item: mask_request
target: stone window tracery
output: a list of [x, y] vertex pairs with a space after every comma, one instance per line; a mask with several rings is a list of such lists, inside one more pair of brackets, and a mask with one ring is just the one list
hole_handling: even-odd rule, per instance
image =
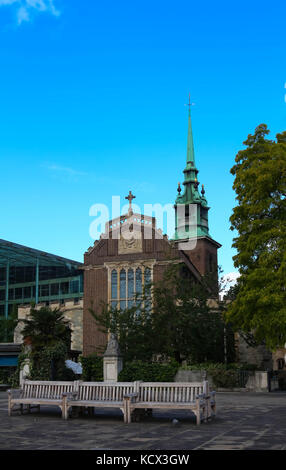
[[150, 284], [152, 281], [152, 267], [146, 266], [121, 266], [109, 268], [109, 302], [113, 308], [119, 308], [122, 310], [130, 308], [136, 304], [139, 306], [141, 302], [140, 297], [143, 293], [143, 289], [148, 298], [150, 295], [150, 299], [145, 300], [145, 307], [151, 307], [151, 289]]

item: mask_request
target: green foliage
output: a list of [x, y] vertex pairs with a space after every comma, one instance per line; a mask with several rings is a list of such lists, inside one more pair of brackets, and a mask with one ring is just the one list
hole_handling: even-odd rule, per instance
[[207, 370], [205, 371], [213, 370], [217, 370], [219, 371], [224, 370], [238, 370], [251, 371], [258, 370], [258, 366], [256, 364], [242, 363], [227, 363], [229, 364], [222, 363], [218, 363], [207, 362], [203, 363], [190, 363], [186, 365], [181, 366], [180, 369], [185, 370]]
[[76, 377], [72, 370], [67, 368], [65, 365], [65, 361], [67, 357], [68, 353], [66, 345], [62, 342], [57, 343], [43, 348], [39, 351], [35, 351], [31, 354], [32, 364], [30, 371], [30, 380], [75, 380]]
[[[226, 350], [230, 356], [228, 360], [233, 360], [233, 348], [230, 343], [231, 337], [231, 328], [227, 328], [223, 316], [223, 312], [217, 300], [217, 292], [214, 293], [213, 285], [217, 284], [216, 280], [205, 277], [202, 284], [196, 283], [182, 271], [174, 266], [167, 274], [162, 282], [154, 288], [155, 313], [153, 319], [156, 332], [156, 344], [158, 353], [175, 358], [180, 364], [184, 358], [190, 358], [194, 362], [203, 362], [208, 361], [223, 362], [225, 358], [224, 342], [226, 338], [228, 343]], [[213, 308], [209, 307], [209, 297], [214, 297], [217, 306]]]
[[[145, 298], [143, 293], [141, 299], [137, 298], [138, 305], [124, 310], [115, 309], [103, 304], [101, 312], [97, 313], [91, 308], [90, 311], [99, 326], [99, 330], [107, 334], [109, 332], [115, 334], [119, 341], [121, 353], [125, 362], [136, 360], [151, 360], [153, 353], [153, 345], [155, 341], [154, 332], [152, 324], [152, 311], [144, 307], [144, 302]], [[103, 348], [97, 353], [104, 353]]]
[[11, 378], [15, 371], [15, 367], [1, 367], [0, 370], [0, 384], [6, 384], [10, 385], [11, 383]]
[[69, 349], [71, 340], [71, 331], [69, 323], [64, 317], [63, 312], [59, 309], [52, 309], [48, 307], [43, 307], [38, 310], [32, 307], [28, 320], [23, 320], [24, 324], [24, 328], [22, 333], [24, 338], [29, 337], [33, 346], [33, 350], [38, 351], [43, 347], [55, 345], [59, 342], [63, 342]]
[[237, 374], [235, 370], [228, 369], [222, 370], [224, 369], [213, 369], [209, 371], [209, 373], [212, 378], [213, 382], [216, 387], [229, 388], [233, 388], [237, 386], [238, 384], [237, 378]]
[[248, 147], [244, 150], [239, 151], [235, 159], [236, 163], [230, 171], [235, 177], [233, 188], [236, 192], [238, 204], [233, 210], [231, 218], [231, 229], [237, 231], [238, 236], [234, 238], [233, 247], [238, 251], [234, 258], [234, 265], [239, 268], [238, 291], [236, 297], [228, 307], [227, 318], [235, 329], [247, 333], [253, 332], [254, 338], [258, 343], [265, 342], [266, 348], [274, 350], [285, 345], [286, 339], [286, 292], [285, 288], [286, 268], [286, 132], [277, 135], [277, 142], [265, 138], [269, 131], [264, 123], [256, 128], [254, 135], [250, 135], [244, 144]]
[[23, 321], [25, 325], [22, 333], [25, 338], [29, 338], [31, 345], [31, 350], [27, 355], [30, 365], [30, 379], [35, 380], [75, 380], [75, 374], [65, 366], [65, 361], [68, 357], [68, 352], [70, 348], [71, 330], [68, 321], [65, 320], [63, 313], [60, 309], [51, 309], [48, 307], [43, 307], [38, 310], [32, 307], [29, 319]]
[[23, 347], [22, 345], [22, 350], [18, 356], [18, 363], [16, 368], [9, 378], [9, 383], [11, 386], [11, 388], [19, 388], [19, 384], [20, 372], [23, 368], [26, 361], [30, 359], [30, 352], [25, 351], [24, 345]]
[[192, 361], [221, 361], [225, 360], [224, 339], [229, 343], [227, 349], [230, 356], [228, 360], [233, 360], [233, 348], [231, 344], [231, 327], [226, 325], [220, 308], [211, 309], [208, 304], [208, 298], [214, 294], [210, 286], [214, 284], [205, 278], [203, 284], [195, 283], [182, 268], [173, 265], [166, 270], [163, 281], [151, 286], [153, 304], [151, 308], [146, 292], [137, 300], [139, 305], [122, 311], [105, 305], [99, 313], [90, 308], [90, 312], [99, 325], [100, 331], [114, 333], [118, 339], [122, 356], [125, 363], [135, 360], [140, 360], [144, 362], [152, 361], [154, 357], [172, 358], [179, 363], [187, 357], [192, 357]]
[[94, 353], [90, 355], [85, 357], [80, 357], [80, 361], [82, 365], [82, 369], [83, 371], [82, 376], [82, 380], [87, 381], [103, 381], [103, 357], [98, 355]]
[[[221, 363], [202, 363], [200, 364], [189, 364], [181, 367], [180, 370], [197, 370], [206, 371], [207, 377], [211, 377], [213, 383], [215, 387], [225, 388], [229, 388], [242, 387], [241, 383], [239, 379], [239, 371], [244, 371], [253, 372], [259, 368], [254, 364], [238, 363], [231, 363], [227, 364]], [[244, 379], [246, 383], [248, 375], [244, 373]]]
[[10, 316], [6, 319], [5, 317], [1, 317], [0, 320], [0, 342], [13, 342], [14, 330], [18, 322], [17, 317], [17, 310], [16, 305]]
[[126, 364], [123, 369], [120, 373], [118, 379], [120, 381], [127, 382], [131, 382], [137, 380], [148, 382], [173, 382], [177, 371], [179, 366], [177, 362], [173, 360], [168, 363], [152, 362], [145, 362], [138, 360], [137, 361], [133, 361]]

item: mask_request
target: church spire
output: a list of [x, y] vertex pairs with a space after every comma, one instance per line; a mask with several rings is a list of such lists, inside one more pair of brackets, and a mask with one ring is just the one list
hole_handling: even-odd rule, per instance
[[191, 119], [191, 106], [195, 104], [191, 102], [190, 97], [190, 93], [189, 96], [189, 103], [186, 105], [189, 107], [188, 116], [188, 131], [187, 150], [187, 166], [190, 166], [195, 167], [194, 145], [193, 142], [192, 126]]
[[[204, 195], [205, 191], [203, 186], [200, 194], [199, 186], [200, 184], [197, 178], [199, 172], [195, 164], [194, 148], [191, 118], [191, 107], [192, 105], [189, 94], [188, 113], [188, 127], [187, 150], [187, 159], [185, 169], [183, 170], [184, 176], [183, 184], [184, 188], [183, 194], [181, 194], [182, 189], [179, 183], [177, 191], [178, 193], [175, 203], [175, 239], [182, 239], [190, 237], [210, 237], [208, 227], [208, 211], [209, 209], [207, 201]], [[190, 216], [190, 205], [196, 205], [196, 222]], [[180, 219], [182, 212], [182, 206], [185, 217], [184, 219]], [[178, 206], [180, 206], [180, 216], [178, 210]]]

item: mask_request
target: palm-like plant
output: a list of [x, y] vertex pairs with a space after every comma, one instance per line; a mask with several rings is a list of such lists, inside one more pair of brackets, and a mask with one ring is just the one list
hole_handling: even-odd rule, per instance
[[71, 333], [71, 329], [68, 321], [64, 317], [63, 312], [59, 309], [52, 309], [48, 307], [43, 307], [38, 310], [32, 308], [28, 319], [24, 320], [24, 328], [22, 332], [24, 338], [29, 337], [32, 345], [32, 350], [38, 350], [43, 347], [52, 346], [60, 342], [65, 344], [68, 348], [70, 347]]
[[29, 353], [30, 365], [30, 378], [33, 380], [67, 380], [67, 373], [71, 374], [71, 371], [66, 368], [65, 361], [67, 359], [71, 341], [71, 329], [69, 323], [64, 317], [63, 312], [59, 309], [52, 309], [48, 307], [43, 307], [38, 310], [32, 308], [28, 319], [24, 320], [24, 328], [22, 332], [24, 338], [24, 342], [31, 344], [31, 349]]

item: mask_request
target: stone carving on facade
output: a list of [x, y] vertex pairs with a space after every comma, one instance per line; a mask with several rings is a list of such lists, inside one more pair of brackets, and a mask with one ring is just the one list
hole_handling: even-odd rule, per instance
[[127, 230], [122, 233], [118, 242], [118, 254], [123, 254], [138, 253], [142, 252], [142, 235], [141, 231], [138, 230], [134, 231], [129, 231]]

